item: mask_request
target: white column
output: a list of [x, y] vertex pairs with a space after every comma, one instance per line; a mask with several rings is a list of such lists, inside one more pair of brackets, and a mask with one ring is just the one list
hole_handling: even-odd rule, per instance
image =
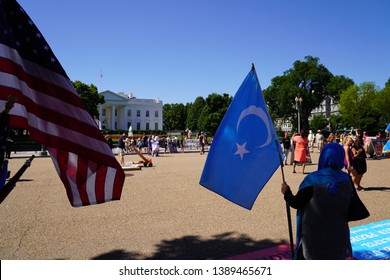
[[125, 105], [124, 110], [124, 129], [127, 130], [128, 130], [129, 127], [127, 126], [128, 122], [128, 105]]
[[115, 105], [112, 105], [111, 110], [111, 130], [115, 130], [116, 129], [115, 126]]
[[99, 128], [101, 131], [102, 127], [102, 104], [99, 104]]

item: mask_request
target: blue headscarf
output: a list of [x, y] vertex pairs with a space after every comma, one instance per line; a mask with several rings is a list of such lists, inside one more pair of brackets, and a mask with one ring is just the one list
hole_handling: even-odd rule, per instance
[[[318, 170], [312, 173], [305, 177], [305, 178], [299, 187], [299, 191], [305, 189], [306, 187], [318, 185], [327, 185], [330, 194], [336, 194], [339, 187], [340, 183], [350, 181], [350, 176], [345, 172], [341, 170], [344, 166], [344, 162], [345, 152], [342, 145], [332, 142], [325, 145], [319, 157]], [[297, 258], [298, 248], [300, 244], [301, 231], [302, 225], [302, 209], [298, 209], [296, 221], [297, 225], [297, 229], [295, 258]]]
[[325, 145], [320, 155], [318, 166], [318, 170], [312, 173], [305, 177], [299, 188], [299, 190], [303, 189], [309, 186], [320, 185], [326, 184], [330, 193], [334, 195], [337, 191], [340, 183], [345, 182], [350, 180], [349, 175], [341, 170], [344, 166], [345, 152], [341, 145], [333, 142], [332, 142]]

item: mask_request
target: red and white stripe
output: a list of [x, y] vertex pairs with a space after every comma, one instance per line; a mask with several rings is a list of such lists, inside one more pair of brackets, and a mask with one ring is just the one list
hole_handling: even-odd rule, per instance
[[93, 119], [85, 107], [68, 78], [39, 65], [23, 59], [17, 51], [4, 44], [0, 44], [0, 106], [3, 106], [9, 95], [17, 95], [17, 102], [10, 112], [11, 118], [11, 127], [15, 127], [28, 129], [32, 137], [37, 141], [47, 146], [58, 173], [65, 186], [68, 197], [73, 206], [87, 205], [120, 199], [123, 183], [125, 177], [123, 171], [106, 142]]

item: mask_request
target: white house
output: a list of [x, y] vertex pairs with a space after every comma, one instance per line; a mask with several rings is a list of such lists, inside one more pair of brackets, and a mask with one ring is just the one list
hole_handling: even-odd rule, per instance
[[116, 93], [108, 90], [100, 93], [104, 95], [105, 100], [104, 104], [99, 105], [99, 117], [98, 124], [100, 129], [117, 130], [122, 129], [127, 131], [131, 125], [133, 130], [162, 130], [163, 126], [162, 113], [163, 115], [163, 105], [161, 100], [157, 99], [141, 99], [126, 95], [123, 93]]
[[320, 115], [324, 115], [328, 120], [332, 115], [336, 115], [340, 114], [339, 108], [339, 104], [332, 98], [328, 96], [329, 97], [326, 97], [320, 105], [320, 106], [314, 109], [311, 113], [311, 119], [313, 116]]
[[[329, 121], [331, 116], [334, 115], [338, 115], [340, 114], [339, 105], [334, 99], [328, 96], [322, 102], [319, 107], [318, 107], [311, 111], [311, 116], [310, 114], [309, 120], [311, 120], [314, 116], [321, 115], [325, 116], [328, 121], [328, 129], [330, 129], [330, 125]], [[277, 120], [276, 121], [276, 125], [280, 130], [285, 131], [292, 131], [292, 125], [290, 120], [285, 120], [279, 119]]]

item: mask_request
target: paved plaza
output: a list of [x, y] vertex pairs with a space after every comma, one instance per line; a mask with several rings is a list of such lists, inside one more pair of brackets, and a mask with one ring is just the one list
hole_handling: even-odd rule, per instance
[[[49, 157], [36, 157], [12, 192], [0, 206], [0, 259], [34, 259], [38, 260], [57, 259], [85, 260], [94, 259], [221, 259], [289, 242], [285, 202], [280, 191], [282, 177], [280, 169], [276, 171], [257, 199], [253, 209], [249, 211], [238, 206], [199, 185], [199, 180], [207, 154], [191, 153], [164, 154], [153, 159], [154, 166], [137, 171], [127, 172], [121, 200], [87, 207], [73, 208], [68, 201], [65, 190]], [[361, 184], [369, 190], [358, 193], [372, 214], [368, 219], [351, 223], [351, 227], [383, 220], [390, 218], [390, 184], [389, 179], [390, 159], [373, 160], [368, 158], [368, 171]], [[305, 175], [300, 174], [301, 168], [297, 167], [297, 174], [292, 174], [292, 166], [285, 166], [284, 171], [286, 180], [295, 193]], [[27, 159], [19, 157], [10, 159], [9, 167], [13, 175]], [[313, 164], [306, 167], [306, 173], [317, 170], [318, 153], [312, 153]], [[136, 155], [127, 155], [124, 161], [140, 161]], [[295, 210], [291, 209], [293, 228], [295, 239]]]

